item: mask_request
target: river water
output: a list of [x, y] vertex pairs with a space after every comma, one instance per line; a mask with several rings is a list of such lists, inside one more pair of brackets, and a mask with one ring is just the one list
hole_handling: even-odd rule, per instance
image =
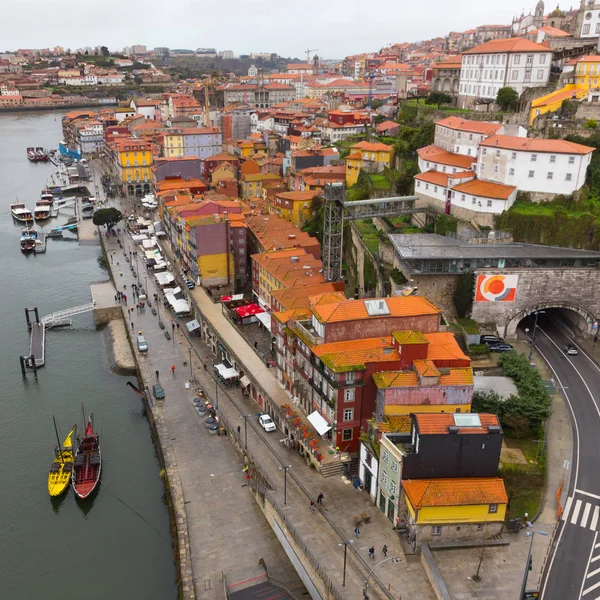
[[[0, 598], [8, 600], [63, 600], [67, 596], [82, 597], [88, 600], [175, 600], [177, 595], [169, 519], [156, 455], [140, 398], [126, 386], [127, 379], [110, 372], [109, 349], [104, 334], [95, 330], [92, 313], [74, 316], [73, 327], [46, 333], [46, 366], [23, 380], [18, 356], [28, 354], [29, 340], [23, 308], [37, 306], [41, 316], [90, 301], [89, 283], [108, 279], [99, 261], [100, 247], [80, 246], [75, 242], [49, 240], [46, 254], [24, 256], [19, 248], [20, 229], [11, 218], [9, 204], [18, 197], [31, 210], [55, 168], [49, 164], [31, 164], [26, 157], [26, 146], [56, 148], [62, 136], [60, 113], [0, 114], [0, 362], [2, 369], [0, 400]], [[103, 460], [101, 487], [95, 497], [85, 503], [76, 502], [71, 489], [56, 503], [47, 494], [47, 476], [55, 440], [52, 418], [55, 414], [62, 439], [75, 422], [82, 428], [82, 401], [87, 412], [93, 412], [96, 428], [100, 431]], [[61, 216], [50, 221], [45, 230], [64, 223], [73, 211], [61, 208]]]

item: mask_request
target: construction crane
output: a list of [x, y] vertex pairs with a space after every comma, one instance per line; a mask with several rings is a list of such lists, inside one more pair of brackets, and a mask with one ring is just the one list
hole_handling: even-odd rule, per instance
[[310, 53], [318, 51], [318, 49], [307, 49], [306, 52], [306, 59], [307, 63], [310, 63]]

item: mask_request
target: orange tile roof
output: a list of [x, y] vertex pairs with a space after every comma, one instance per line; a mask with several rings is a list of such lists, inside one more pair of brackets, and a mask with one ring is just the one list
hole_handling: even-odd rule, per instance
[[522, 38], [511, 38], [507, 39], [502, 39], [492, 40], [466, 51], [465, 54], [505, 53], [516, 52], [551, 52], [550, 48]]
[[347, 300], [347, 299], [343, 291], [330, 290], [325, 292], [311, 295], [308, 299], [310, 306], [323, 305], [325, 304], [336, 303]]
[[516, 136], [496, 135], [481, 142], [480, 146], [507, 149], [528, 152], [538, 152], [570, 154], [577, 154], [584, 155], [593, 152], [595, 148], [560, 139], [526, 138]]
[[275, 194], [276, 198], [280, 198], [286, 200], [296, 201], [301, 202], [305, 202], [311, 200], [315, 197], [315, 192], [295, 191], [291, 191], [289, 192], [279, 192]]
[[[271, 312], [272, 316], [280, 322], [285, 325], [291, 320], [305, 320], [309, 318], [311, 314], [309, 310], [305, 307], [301, 307], [277, 312]], [[278, 291], [283, 291], [281, 290], [275, 290]]]
[[362, 158], [362, 154], [361, 156], [360, 152], [355, 152], [350, 154], [345, 158], [352, 160], [361, 160]]
[[403, 488], [413, 508], [417, 510], [422, 508], [433, 507], [493, 504], [507, 504], [508, 500], [503, 480], [497, 476], [488, 478], [463, 478], [420, 480], [403, 480]]
[[434, 185], [447, 186], [450, 178], [451, 179], [470, 177], [475, 178], [475, 173], [471, 171], [467, 171], [454, 174], [450, 173], [445, 173], [435, 170], [430, 171], [427, 171], [414, 176], [415, 179], [434, 184]]
[[[423, 334], [429, 342], [428, 353], [427, 358], [434, 361], [457, 360], [465, 360], [470, 362], [470, 360], [463, 352], [459, 346], [454, 335], [450, 332], [434, 332]], [[407, 298], [415, 298], [410, 296]]]
[[517, 188], [513, 186], [508, 186], [501, 184], [488, 181], [478, 180], [475, 179], [470, 181], [453, 186], [453, 190], [457, 192], [469, 194], [474, 196], [506, 200], [515, 192]]
[[417, 151], [419, 157], [424, 160], [459, 168], [466, 170], [470, 170], [473, 163], [477, 159], [474, 157], [466, 156], [449, 152], [434, 145], [430, 145], [422, 148]]
[[401, 127], [399, 123], [387, 120], [377, 125], [376, 128], [377, 131], [385, 131]]
[[374, 143], [363, 141], [358, 143], [351, 146], [351, 149], [358, 149], [371, 152], [384, 151], [389, 151], [393, 149], [392, 146], [377, 142], [378, 143]]
[[[344, 294], [341, 292], [336, 292], [335, 284], [329, 282], [327, 283], [319, 284], [298, 288], [284, 288], [277, 290], [271, 291], [271, 297], [287, 309], [304, 308], [308, 309], [312, 297], [318, 298], [322, 295], [326, 295], [330, 296], [336, 293]], [[308, 317], [309, 319], [312, 315], [309, 310]], [[339, 301], [341, 297], [336, 300]]]
[[389, 338], [369, 338], [360, 340], [354, 340], [350, 343], [346, 341], [317, 345], [312, 348], [312, 352], [329, 368], [335, 372], [341, 372], [366, 368], [366, 363], [373, 362], [385, 362], [400, 361], [400, 356], [394, 348]]
[[600, 62], [600, 55], [588, 55], [577, 59], [573, 59], [574, 64], [581, 62]]
[[414, 368], [421, 377], [440, 377], [440, 372], [435, 365], [431, 360], [426, 360], [418, 359], [413, 361]]
[[425, 315], [439, 315], [441, 311], [435, 305], [425, 298], [421, 296], [410, 296], [406, 297], [394, 297], [382, 299], [388, 306], [390, 313], [389, 315], [374, 316], [369, 315], [366, 308], [365, 300], [349, 300], [335, 304], [331, 304], [313, 307], [313, 312], [320, 322], [338, 322], [380, 318]]
[[550, 26], [544, 26], [540, 28], [529, 32], [528, 31], [528, 35], [532, 34], [536, 34], [539, 32], [544, 32], [547, 36], [552, 37], [570, 37], [572, 35], [560, 29]]
[[[424, 435], [431, 434], [449, 434], [448, 428], [455, 425], [454, 414], [448, 413], [416, 413], [415, 416], [419, 433]], [[458, 427], [458, 434], [483, 434], [488, 433], [488, 427], [501, 425], [496, 414], [479, 413], [479, 418], [482, 426], [470, 427]]]
[[468, 386], [474, 384], [473, 371], [471, 367], [456, 367], [449, 369], [449, 373], [446, 375], [441, 375], [438, 380], [438, 385], [443, 386]]
[[444, 127], [455, 130], [486, 135], [494, 135], [502, 126], [502, 124], [489, 122], [469, 120], [454, 116], [451, 116], [435, 122], [437, 127], [438, 126]]

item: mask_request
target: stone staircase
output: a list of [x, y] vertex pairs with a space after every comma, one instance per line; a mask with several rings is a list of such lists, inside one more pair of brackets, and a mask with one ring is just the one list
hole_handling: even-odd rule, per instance
[[324, 477], [330, 477], [344, 474], [344, 465], [349, 465], [348, 475], [351, 477], [358, 475], [359, 467], [359, 459], [357, 455], [349, 461], [343, 461], [336, 460], [326, 463], [321, 466], [321, 475]]

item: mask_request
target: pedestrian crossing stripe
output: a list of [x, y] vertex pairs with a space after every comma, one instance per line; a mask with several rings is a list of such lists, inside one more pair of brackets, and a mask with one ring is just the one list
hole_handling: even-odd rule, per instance
[[561, 520], [593, 531], [597, 531], [600, 515], [600, 506], [592, 503], [568, 497], [565, 506], [564, 510], [561, 516]]

